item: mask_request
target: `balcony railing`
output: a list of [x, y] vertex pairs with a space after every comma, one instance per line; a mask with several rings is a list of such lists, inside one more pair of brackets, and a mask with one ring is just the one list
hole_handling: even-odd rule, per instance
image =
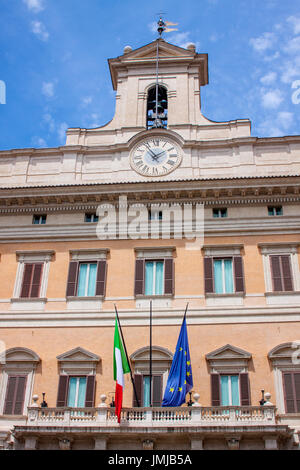
[[[211, 407], [193, 406], [191, 407], [176, 407], [168, 408], [164, 407], [154, 408], [123, 408], [121, 414], [121, 426], [133, 427], [144, 426], [150, 427], [177, 426], [183, 427], [204, 426], [228, 426], [245, 425], [249, 426], [254, 425], [270, 425], [275, 424], [275, 406], [247, 406]], [[50, 408], [28, 407], [27, 425], [31, 426], [60, 426], [119, 427], [115, 413], [115, 409], [106, 407], [92, 408]]]

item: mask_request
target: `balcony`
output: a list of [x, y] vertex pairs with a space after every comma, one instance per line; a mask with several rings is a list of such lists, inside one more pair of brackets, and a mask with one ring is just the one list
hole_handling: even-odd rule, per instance
[[78, 426], [118, 428], [121, 426], [129, 428], [144, 427], [152, 428], [170, 426], [180, 427], [219, 426], [233, 426], [241, 425], [246, 426], [269, 425], [276, 425], [275, 406], [266, 406], [210, 407], [195, 406], [191, 407], [176, 407], [168, 408], [164, 407], [152, 408], [123, 408], [121, 415], [121, 423], [117, 424], [117, 419], [114, 408], [103, 407], [95, 408], [48, 408], [28, 407], [28, 415], [25, 426], [35, 427], [48, 426], [55, 426], [71, 427]]

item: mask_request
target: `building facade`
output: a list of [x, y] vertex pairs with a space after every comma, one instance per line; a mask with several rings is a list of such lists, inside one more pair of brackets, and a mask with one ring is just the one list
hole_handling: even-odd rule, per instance
[[[170, 44], [160, 38], [134, 51], [127, 45], [122, 55], [108, 61], [116, 97], [115, 116], [109, 123], [97, 129], [68, 129], [65, 147], [39, 149], [17, 149], [0, 152], [0, 326], [1, 330], [0, 445], [7, 449], [298, 449], [300, 428], [300, 310], [299, 239], [300, 136], [257, 138], [251, 136], [251, 122], [246, 119], [224, 122], [212, 122], [201, 113], [201, 87], [208, 85], [208, 56], [196, 52], [193, 43], [185, 49]], [[161, 404], [183, 316], [188, 302], [187, 321], [193, 378], [192, 406], [161, 408]], [[137, 390], [135, 398], [129, 374], [125, 376], [124, 407], [119, 425], [114, 414], [113, 345], [116, 304]], [[152, 404], [149, 397], [149, 318], [150, 300], [152, 304]], [[266, 403], [261, 404], [263, 389]]]

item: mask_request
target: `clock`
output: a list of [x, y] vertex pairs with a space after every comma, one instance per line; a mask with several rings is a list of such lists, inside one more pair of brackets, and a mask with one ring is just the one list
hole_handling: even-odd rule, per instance
[[131, 167], [138, 173], [144, 176], [155, 177], [165, 175], [171, 172], [178, 167], [181, 162], [182, 156], [179, 147], [174, 141], [167, 137], [153, 136], [142, 140], [133, 148], [130, 154], [130, 159]]

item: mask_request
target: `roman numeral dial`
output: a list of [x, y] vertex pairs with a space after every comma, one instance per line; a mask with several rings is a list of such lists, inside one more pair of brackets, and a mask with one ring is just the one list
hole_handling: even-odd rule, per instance
[[138, 173], [144, 176], [153, 177], [161, 176], [169, 173], [174, 170], [180, 165], [182, 158], [179, 146], [169, 138], [155, 136], [155, 137], [144, 139], [137, 144], [130, 152], [130, 163], [132, 168]]

